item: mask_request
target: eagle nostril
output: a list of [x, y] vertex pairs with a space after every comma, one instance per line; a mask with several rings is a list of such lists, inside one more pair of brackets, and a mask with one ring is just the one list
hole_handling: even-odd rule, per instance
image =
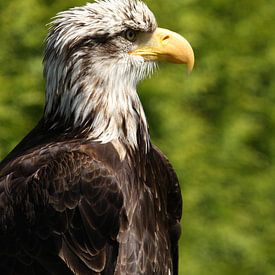
[[170, 37], [169, 35], [166, 35], [162, 38], [162, 42], [164, 45], [167, 44]]

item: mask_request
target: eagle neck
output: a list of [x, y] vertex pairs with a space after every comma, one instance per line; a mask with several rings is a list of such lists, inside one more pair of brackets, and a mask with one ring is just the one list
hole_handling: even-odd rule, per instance
[[89, 138], [103, 143], [113, 142], [114, 144], [118, 142], [122, 144], [127, 148], [136, 149], [140, 146], [144, 146], [147, 151], [150, 141], [150, 139], [147, 122], [144, 111], [136, 90], [136, 86], [129, 82], [120, 80], [119, 81], [107, 83], [103, 85], [97, 90], [93, 92], [94, 96], [90, 103], [91, 105], [92, 113], [91, 130], [89, 134]]
[[[53, 131], [57, 130], [62, 132], [66, 135], [80, 135], [81, 137], [104, 144], [111, 142], [117, 150], [123, 152], [121, 155], [122, 158], [127, 150], [135, 151], [143, 148], [146, 153], [150, 145], [150, 139], [147, 122], [144, 111], [136, 90], [136, 83], [124, 77], [119, 77], [116, 81], [109, 77], [101, 78], [98, 75], [87, 79], [77, 85], [73, 85], [69, 90], [66, 84], [60, 89], [56, 93], [59, 104], [51, 104], [57, 108], [49, 110], [45, 108], [44, 118], [48, 128]], [[50, 105], [46, 103], [46, 107]]]

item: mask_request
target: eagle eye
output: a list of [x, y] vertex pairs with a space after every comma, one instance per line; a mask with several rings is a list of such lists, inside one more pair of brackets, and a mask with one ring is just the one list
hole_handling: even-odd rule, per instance
[[137, 31], [130, 29], [126, 30], [124, 33], [124, 37], [128, 40], [132, 42], [134, 42], [136, 39], [137, 35]]

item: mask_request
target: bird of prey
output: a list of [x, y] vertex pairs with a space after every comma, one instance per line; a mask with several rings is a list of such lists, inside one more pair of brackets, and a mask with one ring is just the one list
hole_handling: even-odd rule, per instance
[[153, 71], [158, 60], [186, 64], [189, 71], [193, 69], [194, 55], [190, 44], [179, 34], [158, 27], [154, 15], [144, 3], [138, 0], [101, 0], [61, 12], [53, 20], [45, 44], [44, 73], [46, 85], [46, 96], [43, 116], [37, 125], [0, 164], [0, 274], [40, 274], [147, 274], [178, 274], [178, 244], [182, 206], [181, 192], [176, 174], [166, 158], [151, 142], [146, 117], [136, 90], [137, 83]]

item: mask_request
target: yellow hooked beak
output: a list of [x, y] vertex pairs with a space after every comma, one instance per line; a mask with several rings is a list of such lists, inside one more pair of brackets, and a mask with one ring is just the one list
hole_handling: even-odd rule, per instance
[[139, 47], [128, 54], [130, 54], [143, 57], [145, 60], [160, 61], [165, 61], [173, 63], [182, 64], [187, 64], [188, 73], [192, 71], [194, 64], [194, 53], [192, 48], [188, 41], [179, 34], [166, 29], [161, 28], [157, 28], [152, 34], [144, 34], [142, 39], [139, 43]]

